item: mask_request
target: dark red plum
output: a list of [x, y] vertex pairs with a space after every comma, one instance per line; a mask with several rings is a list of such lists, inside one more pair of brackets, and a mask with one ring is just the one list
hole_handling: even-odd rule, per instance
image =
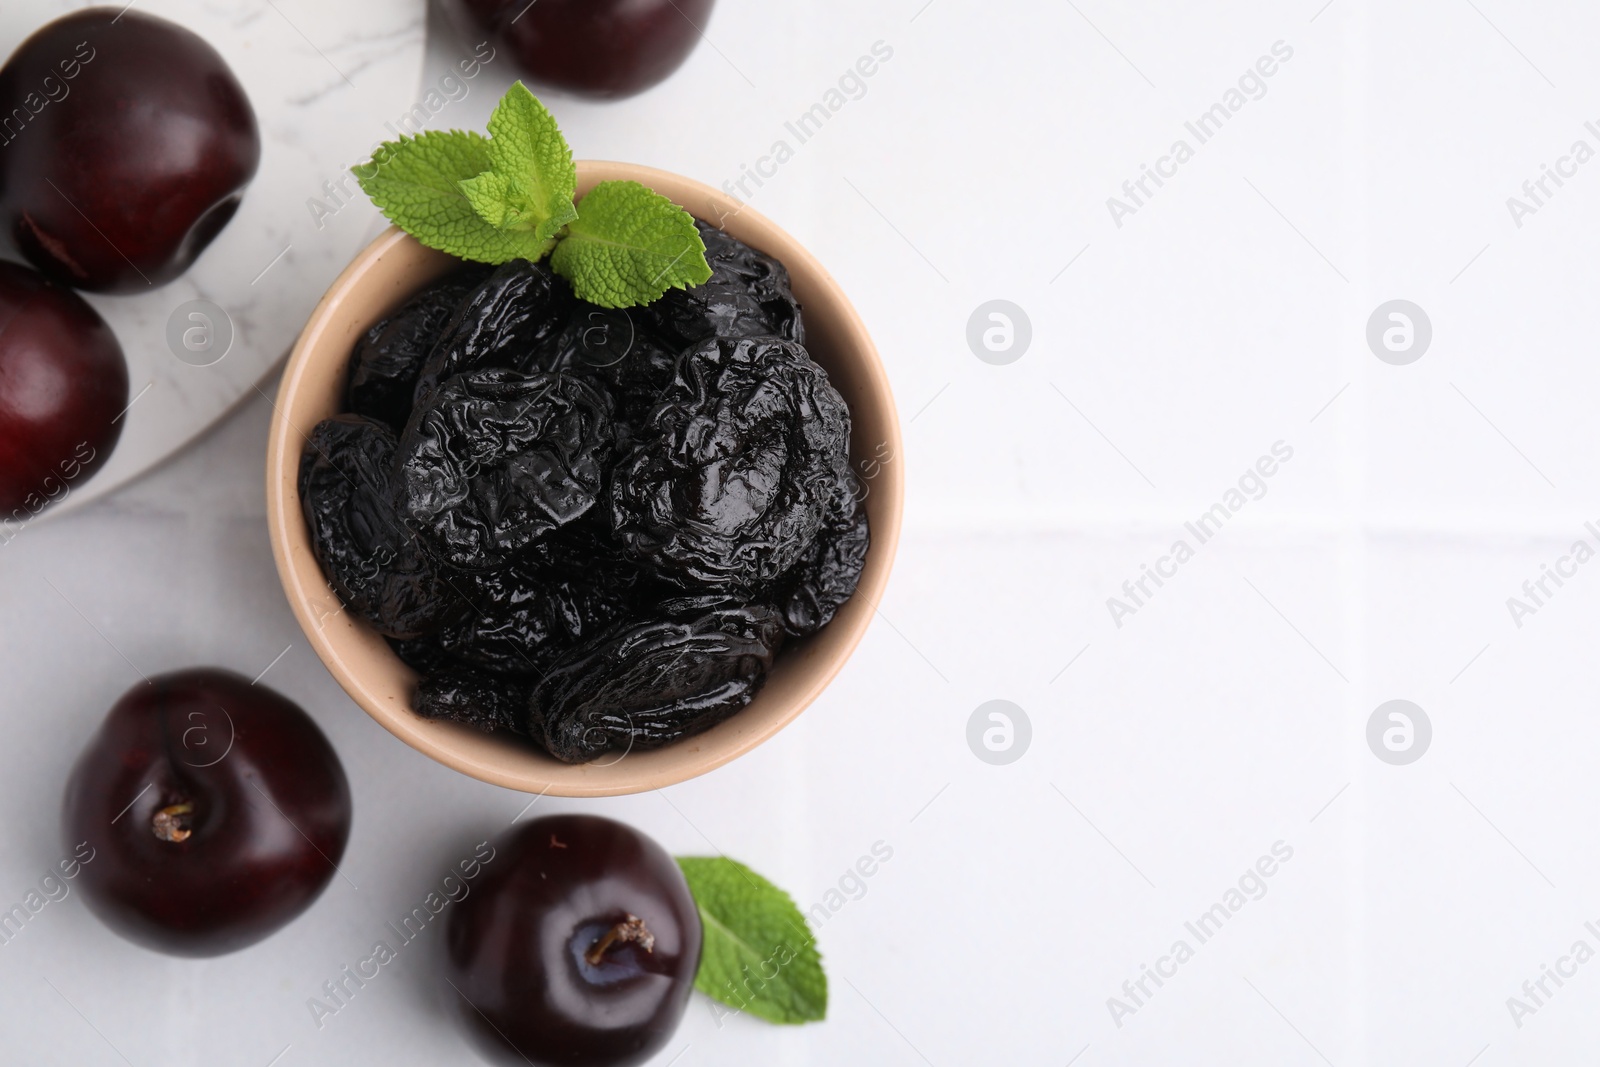
[[78, 294], [19, 264], [0, 262], [0, 520], [24, 521], [72, 491], [100, 467], [112, 451], [122, 431], [119, 416], [128, 402], [129, 378], [122, 350], [109, 326]]
[[260, 160], [260, 140], [255, 116], [244, 90], [221, 56], [203, 39], [180, 25], [134, 10], [100, 6], [52, 21], [23, 42], [0, 70], [0, 144], [0, 220], [25, 257], [40, 270], [79, 289], [106, 292], [138, 292], [164, 284], [185, 271], [231, 219]]
[[493, 44], [508, 51], [531, 83], [597, 98], [619, 98], [634, 95], [661, 82], [679, 68], [697, 44], [711, 14], [714, 0], [537, 0], [449, 0], [473, 27], [490, 35]]
[[309, 908], [335, 874], [351, 829], [351, 797], [343, 767], [323, 733], [301, 708], [275, 692], [226, 670], [199, 668], [162, 675], [136, 685], [111, 710], [73, 769], [65, 795], [63, 837], [74, 846], [86, 841], [96, 850], [95, 862], [85, 865], [80, 881], [88, 905], [112, 930], [145, 947], [179, 956], [206, 957], [238, 950], [269, 936]]
[[595, 816], [557, 815], [526, 822], [495, 842], [496, 856], [476, 890], [452, 910], [446, 934], [446, 992], [478, 1050], [494, 1064], [542, 1067], [555, 1064], [618, 1067], [642, 1063], [662, 1047], [677, 1028], [693, 986], [701, 949], [701, 922], [685, 878], [672, 858], [655, 841], [623, 824]]

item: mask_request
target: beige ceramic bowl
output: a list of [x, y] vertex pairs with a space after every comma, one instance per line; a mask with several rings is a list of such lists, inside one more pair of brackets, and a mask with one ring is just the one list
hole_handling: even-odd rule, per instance
[[887, 378], [868, 332], [836, 282], [810, 254], [772, 222], [705, 185], [651, 168], [607, 162], [578, 163], [579, 193], [606, 179], [636, 179], [786, 265], [803, 311], [808, 347], [850, 406], [853, 415], [852, 460], [867, 486], [872, 545], [856, 594], [819, 635], [786, 646], [753, 704], [711, 731], [666, 748], [578, 765], [562, 764], [526, 742], [416, 715], [409, 705], [415, 674], [396, 657], [380, 636], [343, 610], [314, 557], [297, 492], [297, 469], [306, 437], [319, 421], [340, 411], [348, 358], [359, 336], [455, 261], [393, 228], [356, 257], [325, 295], [298, 340], [283, 375], [271, 428], [267, 461], [267, 502], [272, 548], [290, 605], [316, 652], [351, 697], [383, 726], [416, 750], [477, 779], [517, 790], [566, 796], [607, 796], [643, 791], [687, 780], [743, 755], [779, 731], [812, 703], [842, 667], [869, 625], [888, 578], [899, 535], [903, 495], [903, 463], [898, 420]]

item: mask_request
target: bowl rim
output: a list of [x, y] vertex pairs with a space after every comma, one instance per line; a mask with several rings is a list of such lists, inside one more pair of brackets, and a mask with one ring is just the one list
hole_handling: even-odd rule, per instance
[[[296, 484], [304, 430], [290, 424], [288, 400], [301, 388], [313, 365], [312, 354], [334, 322], [341, 304], [364, 284], [372, 267], [387, 254], [416, 239], [391, 225], [345, 267], [317, 304], [288, 356], [274, 399], [266, 456], [266, 506], [270, 541], [279, 579], [296, 620], [318, 657], [349, 697], [386, 730], [424, 756], [480, 781], [523, 792], [570, 797], [616, 796], [647, 791], [698, 777], [752, 751], [794, 721], [830, 685], [854, 653], [869, 626], [889, 580], [898, 546], [904, 510], [904, 453], [900, 422], [887, 372], [862, 318], [829, 271], [801, 244], [775, 223], [735, 198], [693, 179], [642, 165], [607, 161], [578, 161], [580, 193], [599, 181], [631, 178], [654, 189], [666, 184], [675, 202], [694, 199], [710, 205], [716, 221], [684, 204], [698, 219], [719, 227], [737, 216], [741, 232], [760, 231], [765, 251], [779, 259], [793, 276], [803, 273], [827, 293], [844, 331], [854, 340], [855, 358], [867, 392], [879, 398], [883, 423], [878, 434], [891, 460], [873, 480], [872, 492], [888, 498], [873, 516], [869, 562], [878, 555], [877, 566], [868, 566], [852, 599], [864, 598], [871, 610], [858, 612], [829, 661], [810, 668], [807, 683], [784, 712], [690, 759], [667, 765], [678, 769], [641, 774], [624, 782], [594, 783], [570, 773], [585, 766], [552, 762], [551, 774], [517, 773], [475, 759], [433, 728], [440, 724], [417, 715], [408, 704], [375, 690], [342, 658], [314, 610], [302, 571], [291, 557], [291, 548], [311, 550]], [[695, 739], [655, 751], [667, 752]]]

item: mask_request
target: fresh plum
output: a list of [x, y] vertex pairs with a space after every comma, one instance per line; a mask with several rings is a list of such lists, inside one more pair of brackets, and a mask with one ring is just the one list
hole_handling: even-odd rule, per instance
[[23, 522], [91, 476], [110, 454], [121, 434], [120, 414], [128, 403], [129, 379], [122, 349], [108, 325], [78, 294], [19, 264], [0, 262], [0, 519]]
[[531, 82], [589, 97], [618, 98], [634, 95], [663, 81], [683, 63], [698, 42], [715, 0], [537, 0], [453, 0], [457, 18], [488, 34], [495, 45], [506, 49]]
[[518, 826], [495, 843], [497, 857], [474, 892], [451, 911], [446, 934], [446, 991], [477, 1048], [494, 1064], [617, 1067], [642, 1063], [667, 1043], [683, 1015], [699, 964], [702, 928], [695, 903], [678, 865], [654, 840], [623, 824], [596, 816], [571, 814], [542, 817]]
[[260, 160], [259, 128], [245, 91], [221, 56], [203, 39], [178, 24], [133, 10], [99, 6], [49, 22], [22, 43], [0, 69], [0, 121], [0, 220], [26, 258], [43, 272], [80, 289], [107, 292], [137, 292], [166, 283], [187, 269], [232, 217]]
[[63, 836], [69, 843], [89, 842], [97, 859], [84, 867], [81, 883], [88, 906], [114, 931], [146, 947], [179, 956], [213, 956], [237, 950], [269, 936], [308, 908], [331, 880], [348, 840], [352, 799], [341, 762], [319, 728], [301, 708], [275, 692], [226, 670], [192, 669], [159, 676], [134, 686], [111, 710], [73, 769], [65, 795]]

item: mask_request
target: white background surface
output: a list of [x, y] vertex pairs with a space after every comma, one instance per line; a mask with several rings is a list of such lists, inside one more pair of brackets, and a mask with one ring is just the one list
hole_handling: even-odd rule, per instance
[[[1594, 344], [1600, 161], [1588, 164], [1518, 229], [1505, 200], [1570, 149], [1600, 96], [1596, 16], [1579, 6], [1496, 1], [1165, 4], [723, 2], [690, 64], [661, 88], [620, 106], [549, 99], [579, 157], [633, 159], [719, 184], [755, 159], [879, 39], [895, 56], [751, 201], [814, 249], [852, 294], [884, 352], [907, 426], [908, 527], [882, 616], [835, 685], [783, 735], [730, 767], [658, 794], [601, 802], [540, 801], [535, 810], [593, 811], [629, 820], [677, 852], [726, 851], [772, 877], [809, 907], [879, 840], [894, 856], [818, 933], [832, 985], [828, 1022], [786, 1030], [739, 1018], [720, 1028], [698, 998], [659, 1064], [1500, 1065], [1589, 1063], [1599, 1033], [1600, 962], [1590, 962], [1517, 1027], [1505, 1003], [1600, 920], [1594, 667], [1600, 564], [1585, 567], [1518, 628], [1505, 603], [1599, 518]], [[315, 661], [285, 607], [268, 552], [260, 484], [268, 406], [257, 399], [157, 476], [0, 547], [0, 664], [8, 731], [0, 756], [0, 899], [19, 899], [57, 857], [56, 804], [70, 762], [107, 707], [145, 672], [216, 662], [264, 679], [307, 707], [333, 738], [352, 777], [357, 817], [344, 871], [308, 915], [255, 949], [204, 964], [164, 959], [122, 943], [71, 897], [46, 909], [0, 955], [6, 1062], [165, 1065], [463, 1062], [467, 1055], [439, 1012], [422, 943], [318, 1031], [304, 1002], [527, 800], [459, 776], [406, 749], [359, 712]], [[1281, 439], [1295, 450], [1267, 489], [1119, 629], [1105, 603]], [[1281, 39], [1294, 57], [1147, 205], [1116, 227], [1105, 203]], [[1364, 739], [1372, 709], [1393, 697], [1417, 701], [1433, 721], [1432, 747], [1409, 767], [1379, 762]], [[1399, 296], [1427, 309], [1435, 340], [1412, 366], [1378, 362], [1363, 338], [1373, 308]], [[1015, 700], [1032, 719], [1032, 745], [1017, 763], [990, 767], [967, 748], [967, 718], [988, 699]], [[1027, 309], [1033, 346], [1008, 367], [979, 362], [964, 341], [968, 315], [994, 297]], [[1294, 857], [1204, 946], [1184, 931], [1280, 840]], [[1106, 1002], [1182, 937], [1196, 954], [1119, 1028]], [[499, 65], [440, 124], [477, 126], [512, 72]], [[460, 49], [436, 27], [429, 79]]]

